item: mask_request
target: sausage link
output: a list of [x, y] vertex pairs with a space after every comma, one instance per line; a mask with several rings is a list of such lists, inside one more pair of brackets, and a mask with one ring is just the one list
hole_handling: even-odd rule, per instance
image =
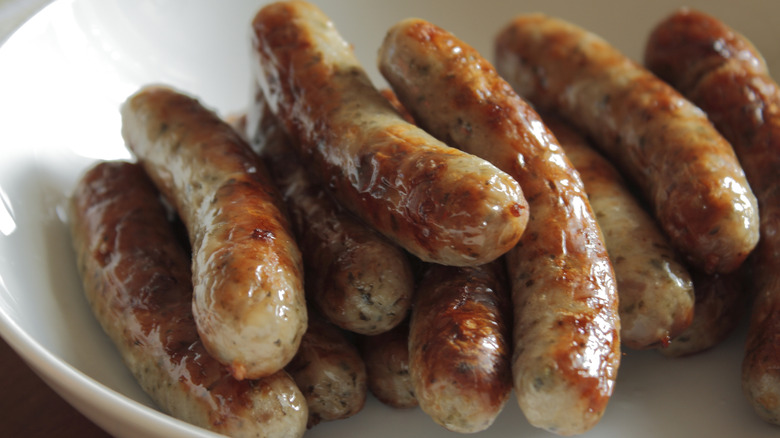
[[620, 358], [618, 303], [614, 274], [602, 237], [578, 174], [536, 112], [528, 106], [477, 52], [442, 29], [420, 20], [407, 20], [393, 27], [388, 33], [380, 50], [380, 70], [418, 123], [430, 132], [467, 152], [483, 157], [514, 177], [522, 186], [531, 210], [528, 226], [518, 245], [506, 255], [514, 310], [514, 338], [513, 371], [514, 387], [521, 408], [531, 424], [562, 434], [583, 433], [598, 422], [612, 393]]
[[253, 149], [263, 157], [271, 174], [285, 201], [303, 258], [307, 299], [311, 300], [325, 317], [339, 327], [357, 333], [371, 335], [387, 331], [403, 320], [408, 314], [414, 283], [411, 267], [405, 252], [339, 206], [325, 189], [313, 179], [295, 155], [288, 137], [283, 131], [276, 117], [270, 112], [262, 92], [258, 91], [254, 102], [247, 114], [246, 134]]
[[707, 119], [705, 114], [671, 87], [618, 51], [601, 38], [570, 23], [538, 14], [516, 17], [498, 36], [496, 42], [496, 67], [521, 95], [527, 98], [541, 110], [558, 113], [570, 123], [591, 137], [616, 166], [639, 187], [673, 246], [692, 264], [708, 272], [732, 272], [739, 267], [758, 241], [758, 211], [755, 198], [732, 148]]
[[129, 147], [155, 183], [179, 214], [187, 229], [193, 253], [192, 267], [194, 288], [193, 310], [199, 333], [208, 351], [221, 362], [228, 365], [236, 378], [255, 378], [271, 374], [283, 368], [296, 352], [307, 323], [306, 307], [302, 281], [302, 260], [283, 210], [283, 204], [262, 163], [235, 130], [193, 98], [162, 86], [150, 86], [142, 89], [128, 99], [122, 107], [122, 133]]
[[418, 287], [411, 316], [409, 332], [409, 367], [415, 395], [421, 408], [437, 423], [449, 430], [462, 433], [471, 433], [485, 430], [492, 424], [503, 408], [511, 393], [511, 346], [510, 342], [511, 318], [510, 298], [506, 287], [503, 258], [495, 262], [477, 267], [453, 267], [431, 264], [427, 269]]
[[763, 58], [747, 39], [715, 18], [694, 10], [682, 9], [662, 22], [654, 29], [648, 41], [645, 57], [648, 67], [675, 86], [706, 112], [715, 125], [732, 144], [758, 199], [760, 216], [760, 241], [750, 260], [755, 297], [749, 325], [742, 375], [743, 390], [758, 414], [767, 421], [780, 425], [780, 347], [777, 341], [780, 333], [780, 207], [780, 89], [768, 72]]
[[621, 344], [627, 347], [637, 349], [653, 348], [666, 344], [689, 326], [694, 318], [694, 286], [689, 271], [683, 264], [663, 233], [632, 192], [626, 182], [610, 162], [595, 150], [581, 134], [567, 123], [554, 116], [545, 116], [544, 121], [559, 141], [566, 154], [582, 178], [587, 195], [605, 239], [605, 243], [616, 275], [621, 325]]
[[154, 186], [139, 165], [122, 162], [103, 162], [91, 168], [78, 183], [71, 199], [70, 224], [77, 261], [87, 299], [98, 321], [119, 350], [125, 363], [142, 387], [162, 410], [177, 418], [222, 434], [238, 437], [301, 437], [305, 431], [308, 410], [302, 394], [288, 374], [281, 371], [258, 380], [235, 380], [227, 369], [208, 354], [199, 338], [192, 313], [192, 285], [189, 254], [176, 238]]
[[[648, 69], [687, 96], [695, 89], [701, 89], [699, 85], [704, 78], [728, 64], [745, 74], [767, 75], [768, 69], [765, 61], [754, 45], [747, 39], [716, 18], [699, 11], [687, 8], [680, 8], [655, 26], [648, 38], [645, 48], [644, 62]], [[716, 128], [725, 130], [725, 137], [730, 138], [736, 135], [715, 122]], [[749, 135], [749, 130], [745, 127], [743, 135]], [[715, 115], [722, 119], [726, 114]]]
[[331, 324], [314, 312], [310, 312], [309, 325], [304, 335], [298, 352], [286, 369], [303, 393], [309, 408], [309, 418], [307, 427], [311, 428], [322, 421], [331, 421], [348, 418], [358, 413], [364, 406], [367, 394], [367, 377], [365, 365], [357, 349], [339, 328]]
[[409, 328], [408, 319], [389, 331], [376, 335], [358, 337], [358, 345], [367, 369], [368, 387], [371, 392], [380, 402], [395, 408], [412, 408], [418, 406], [411, 378], [409, 367]]
[[743, 293], [741, 270], [728, 274], [707, 274], [694, 269], [691, 273], [693, 279], [695, 299], [695, 310], [692, 322], [686, 329], [671, 339], [668, 344], [658, 350], [665, 356], [672, 357], [688, 356], [702, 352], [714, 347], [724, 340], [739, 324], [744, 313], [747, 294]]
[[372, 84], [351, 50], [322, 11], [315, 6], [301, 1], [288, 1], [265, 6], [256, 16], [253, 23], [257, 78], [269, 101], [269, 105], [290, 134], [304, 164], [331, 191], [341, 204], [391, 240], [423, 260], [450, 265], [477, 265], [494, 260], [516, 244], [528, 220], [527, 203], [517, 182], [486, 161], [447, 146], [402, 118]]

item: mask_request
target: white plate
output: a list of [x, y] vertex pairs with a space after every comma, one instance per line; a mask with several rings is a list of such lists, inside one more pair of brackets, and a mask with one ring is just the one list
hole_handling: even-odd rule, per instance
[[[115, 349], [101, 331], [84, 301], [66, 227], [63, 206], [79, 174], [96, 159], [129, 158], [121, 140], [118, 104], [144, 83], [165, 82], [197, 95], [224, 114], [240, 110], [249, 102], [249, 22], [262, 1], [217, 1], [87, 0], [55, 2], [29, 21], [0, 47], [0, 334], [61, 395], [99, 425], [116, 436], [167, 437], [207, 433], [159, 413], [124, 368]], [[740, 391], [740, 367], [744, 329], [713, 351], [692, 358], [671, 360], [650, 352], [626, 351], [613, 398], [602, 421], [586, 437], [656, 437], [660, 436], [755, 437], [777, 436], [780, 430], [761, 421], [746, 403]], [[381, 83], [375, 67], [375, 54], [385, 29], [399, 19], [416, 15], [442, 25], [489, 56], [492, 37], [515, 14], [540, 10], [567, 18], [604, 36], [637, 60], [650, 27], [675, 8], [675, 1], [636, 2], [504, 1], [439, 1], [331, 1], [318, 2], [354, 47], [374, 79]], [[371, 398], [363, 411], [352, 419], [320, 425], [308, 432], [307, 436], [436, 437], [455, 436], [434, 424], [420, 410], [394, 411]], [[686, 2], [726, 19], [753, 40], [775, 70], [780, 69], [780, 47], [776, 43], [776, 24], [780, 3], [758, 1], [730, 2]], [[512, 399], [493, 427], [480, 436], [552, 436], [529, 426]]]

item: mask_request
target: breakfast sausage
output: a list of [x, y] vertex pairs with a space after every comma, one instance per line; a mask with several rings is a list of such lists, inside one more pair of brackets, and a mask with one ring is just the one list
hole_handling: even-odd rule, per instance
[[380, 49], [379, 68], [405, 106], [422, 127], [450, 144], [486, 159], [511, 175], [520, 183], [529, 202], [530, 222], [518, 245], [506, 255], [514, 312], [514, 350], [512, 362], [514, 387], [521, 408], [531, 424], [561, 434], [583, 433], [598, 422], [612, 393], [620, 358], [618, 302], [614, 274], [600, 231], [578, 174], [537, 113], [517, 95], [488, 62], [473, 49], [447, 32], [423, 20], [409, 19], [391, 28]]
[[694, 316], [694, 285], [690, 274], [652, 217], [638, 201], [623, 178], [609, 161], [596, 151], [578, 131], [557, 117], [544, 115], [545, 123], [552, 131], [582, 178], [587, 195], [605, 239], [605, 243], [616, 275], [621, 325], [621, 344], [632, 349], [654, 348], [666, 344], [689, 326]]
[[122, 133], [129, 147], [168, 201], [173, 205], [187, 229], [193, 253], [192, 267], [194, 290], [193, 311], [198, 330], [206, 348], [215, 358], [229, 367], [236, 378], [255, 378], [271, 374], [283, 368], [296, 352], [307, 323], [301, 256], [284, 212], [284, 205], [263, 164], [234, 129], [193, 98], [166, 87], [148, 85], [127, 100], [122, 107]]
[[423, 260], [450, 265], [478, 265], [494, 260], [514, 246], [525, 228], [528, 217], [527, 203], [518, 182], [486, 161], [445, 145], [414, 125], [406, 122], [373, 85], [351, 50], [325, 14], [314, 5], [299, 1], [273, 3], [260, 10], [253, 21], [256, 76], [274, 112], [290, 135], [304, 166], [326, 186], [343, 206], [394, 242]]
[[415, 395], [421, 409], [437, 423], [451, 431], [469, 433], [485, 430], [493, 423], [508, 399], [512, 389], [511, 372], [511, 345], [510, 341], [511, 319], [510, 297], [506, 286], [503, 259], [477, 267], [454, 267], [431, 264], [425, 272], [416, 292], [409, 328], [409, 368]]
[[367, 371], [368, 387], [372, 394], [381, 402], [389, 406], [400, 409], [418, 407], [409, 369], [409, 328], [408, 319], [388, 331], [374, 336], [358, 336], [358, 346], [364, 361]]
[[744, 279], [740, 277], [743, 271], [741, 269], [733, 273], [727, 274], [706, 274], [697, 270], [692, 270], [691, 275], [693, 280], [695, 299], [693, 320], [689, 326], [676, 336], [671, 338], [667, 344], [661, 346], [659, 350], [664, 356], [671, 357], [690, 356], [707, 350], [719, 344], [731, 334], [740, 322], [743, 315], [747, 295], [743, 290]]
[[780, 201], [780, 88], [769, 74], [762, 56], [746, 38], [715, 18], [694, 10], [683, 9], [661, 22], [653, 31], [647, 43], [645, 61], [649, 68], [678, 88], [704, 111], [733, 146], [758, 199], [760, 218], [760, 241], [750, 260], [755, 299], [749, 325], [742, 374], [743, 391], [760, 416], [769, 422], [780, 424], [780, 347], [777, 341], [780, 335]]
[[357, 349], [339, 328], [331, 324], [315, 312], [310, 311], [309, 324], [297, 354], [285, 369], [293, 378], [305, 397], [309, 410], [309, 418], [307, 427], [311, 428], [323, 421], [331, 421], [348, 418], [358, 413], [364, 406], [367, 394], [367, 377], [365, 365]]
[[687, 261], [708, 273], [735, 271], [758, 242], [758, 210], [754, 196], [731, 146], [710, 123], [704, 113], [667, 84], [627, 57], [599, 37], [568, 22], [538, 14], [516, 17], [496, 38], [496, 68], [522, 96], [527, 98], [542, 111], [557, 113], [594, 140], [594, 144], [639, 188], [671, 243]]
[[245, 132], [253, 149], [263, 157], [273, 179], [285, 200], [304, 263], [306, 296], [325, 317], [339, 327], [357, 333], [369, 335], [377, 334], [391, 329], [407, 316], [414, 284], [407, 253], [370, 228], [339, 206], [325, 189], [313, 179], [295, 155], [288, 137], [281, 128], [277, 119], [269, 110], [262, 92], [258, 91], [254, 102], [247, 114]]
[[288, 374], [282, 371], [257, 380], [235, 380], [227, 369], [209, 355], [199, 337], [192, 314], [192, 284], [189, 254], [176, 238], [155, 188], [140, 166], [125, 162], [103, 162], [89, 169], [79, 182], [71, 199], [70, 224], [77, 261], [87, 299], [98, 321], [119, 350], [125, 363], [142, 387], [162, 410], [177, 418], [222, 434], [238, 437], [301, 437], [305, 431], [308, 410], [302, 394]]

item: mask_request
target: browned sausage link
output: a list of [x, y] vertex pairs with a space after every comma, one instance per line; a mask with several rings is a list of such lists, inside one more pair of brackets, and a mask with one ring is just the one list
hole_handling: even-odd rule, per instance
[[358, 336], [358, 346], [366, 366], [369, 391], [381, 402], [395, 408], [410, 408], [418, 406], [409, 369], [409, 329], [408, 320], [406, 320], [389, 331], [373, 336]]
[[493, 423], [508, 399], [512, 389], [510, 359], [511, 306], [505, 279], [503, 258], [492, 263], [476, 267], [452, 267], [430, 264], [418, 287], [411, 316], [409, 332], [409, 367], [413, 386], [419, 405], [435, 422], [452, 431], [464, 433], [477, 432], [486, 429]]
[[72, 197], [70, 222], [74, 247], [87, 298], [98, 321], [117, 347], [129, 369], [143, 388], [161, 409], [180, 419], [229, 436], [276, 437], [299, 437], [306, 431], [307, 405], [294, 382], [284, 370], [256, 381], [234, 379], [225, 368], [208, 354], [199, 338], [192, 313], [192, 283], [190, 273], [190, 256], [177, 240], [158, 197], [157, 191], [140, 166], [121, 162], [104, 162], [90, 169], [79, 182]]
[[747, 294], [743, 292], [741, 270], [728, 274], [707, 274], [694, 269], [692, 273], [695, 296], [695, 310], [693, 320], [690, 326], [674, 338], [665, 346], [659, 349], [664, 356], [675, 357], [688, 356], [705, 351], [717, 345], [733, 332], [744, 314]]
[[391, 329], [407, 316], [414, 284], [407, 253], [370, 228], [336, 203], [322, 185], [314, 181], [295, 155], [289, 139], [268, 107], [262, 92], [258, 91], [254, 104], [247, 114], [249, 125], [246, 131], [252, 146], [266, 161], [272, 177], [287, 204], [293, 226], [304, 259], [306, 295], [330, 321], [344, 329], [363, 334], [377, 334]]
[[307, 331], [304, 335], [298, 352], [286, 368], [304, 394], [309, 410], [309, 429], [322, 421], [330, 421], [348, 418], [358, 413], [364, 406], [367, 393], [367, 377], [365, 365], [356, 347], [351, 343], [340, 329], [326, 321], [316, 313], [311, 312]]
[[696, 10], [685, 8], [681, 8], [662, 21], [652, 30], [645, 47], [644, 62], [648, 69], [687, 95], [707, 76], [727, 64], [731, 64], [737, 66], [746, 73], [767, 75], [767, 67], [764, 59], [752, 43], [716, 18]]
[[237, 378], [254, 378], [278, 372], [294, 356], [306, 327], [307, 318], [302, 279], [302, 260], [283, 211], [283, 204], [262, 163], [245, 142], [233, 129], [195, 99], [165, 87], [152, 86], [141, 89], [122, 106], [122, 133], [129, 147], [143, 165], [154, 182], [179, 213], [188, 231], [193, 253], [194, 313], [199, 332], [208, 351], [221, 362], [229, 366]]
[[477, 265], [493, 260], [514, 246], [525, 228], [528, 216], [527, 203], [517, 182], [486, 161], [445, 145], [402, 118], [372, 84], [351, 50], [322, 11], [313, 5], [298, 0], [268, 5], [258, 13], [253, 22], [257, 77], [274, 111], [290, 134], [307, 169], [328, 187], [341, 204], [395, 242], [421, 259], [450, 265]]
[[515, 312], [513, 376], [520, 407], [533, 425], [564, 434], [582, 433], [598, 422], [612, 393], [620, 358], [618, 305], [613, 269], [579, 176], [537, 114], [496, 73], [492, 66], [473, 49], [443, 30], [421, 20], [408, 20], [391, 29], [380, 51], [380, 70], [421, 126], [452, 144], [492, 162], [519, 181], [529, 201], [532, 216], [520, 243], [506, 255]]
[[739, 267], [758, 241], [758, 211], [755, 198], [730, 145], [713, 127], [702, 112], [667, 84], [622, 54], [599, 37], [565, 21], [536, 14], [517, 17], [499, 35], [496, 42], [496, 68], [517, 90], [544, 111], [557, 112], [592, 138], [624, 175], [633, 179], [640, 188], [670, 241], [686, 259], [707, 272], [731, 272]]
[[623, 178], [607, 159], [597, 152], [578, 131], [557, 117], [545, 115], [544, 120], [559, 141], [566, 154], [581, 176], [591, 205], [604, 236], [607, 249], [615, 271], [619, 301], [619, 312], [621, 323], [621, 344], [630, 348], [639, 349], [653, 348], [666, 344], [689, 326], [694, 316], [694, 286], [690, 274], [652, 217], [638, 201]]
[[762, 57], [748, 40], [715, 18], [696, 11], [682, 10], [660, 23], [652, 33], [648, 43], [645, 58], [648, 66], [676, 86], [705, 111], [716, 126], [732, 144], [758, 199], [759, 206], [761, 239], [751, 258], [755, 295], [743, 365], [743, 389], [759, 415], [767, 421], [780, 424], [780, 345], [777, 341], [780, 334], [780, 205], [780, 89], [768, 73]]

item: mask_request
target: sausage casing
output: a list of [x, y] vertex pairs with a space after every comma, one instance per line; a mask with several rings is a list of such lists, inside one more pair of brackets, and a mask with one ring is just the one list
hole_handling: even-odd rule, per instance
[[477, 265], [493, 260], [515, 246], [528, 220], [527, 203], [517, 182], [486, 161], [447, 146], [402, 118], [372, 84], [351, 50], [322, 11], [307, 2], [290, 1], [267, 5], [257, 14], [253, 22], [257, 77], [272, 109], [290, 134], [304, 164], [331, 191], [341, 204], [399, 245], [423, 260], [450, 265]]
[[496, 42], [496, 68], [518, 92], [543, 111], [555, 112], [589, 136], [620, 170], [638, 186], [671, 243], [689, 262], [707, 272], [732, 272], [739, 267], [758, 242], [758, 210], [755, 198], [731, 146], [710, 123], [704, 113], [667, 84], [619, 52], [601, 38], [570, 23], [539, 14], [516, 17], [498, 36]]
[[122, 107], [122, 133], [129, 147], [168, 201], [173, 205], [187, 228], [193, 253], [192, 267], [194, 290], [193, 310], [199, 333], [208, 351], [221, 362], [229, 366], [237, 378], [255, 378], [273, 373], [283, 368], [296, 352], [307, 323], [301, 256], [285, 216], [283, 204], [261, 161], [235, 130], [193, 98], [166, 87], [150, 86], [142, 89], [128, 99]]
[[399, 23], [389, 31], [380, 50], [380, 70], [416, 121], [428, 131], [467, 152], [483, 157], [511, 175], [520, 183], [529, 202], [530, 222], [519, 243], [506, 256], [514, 310], [514, 351], [512, 360], [514, 387], [520, 406], [531, 424], [563, 434], [582, 433], [595, 425], [601, 417], [612, 392], [620, 360], [619, 317], [614, 273], [599, 229], [578, 174], [540, 118], [496, 73], [495, 69], [474, 50], [447, 32], [427, 22], [411, 19]]
[[426, 270], [416, 292], [409, 328], [409, 366], [414, 392], [420, 407], [436, 422], [449, 430], [464, 433], [478, 432], [489, 427], [501, 411], [511, 392], [511, 345], [510, 340], [511, 316], [510, 298], [506, 287], [503, 258], [495, 262], [477, 267], [453, 267], [431, 264]]
[[408, 258], [404, 251], [339, 206], [325, 189], [313, 179], [295, 155], [288, 136], [284, 132], [275, 116], [269, 110], [262, 92], [258, 91], [254, 102], [247, 114], [245, 132], [253, 149], [263, 157], [273, 179], [285, 200], [304, 263], [306, 296], [329, 321], [342, 328], [357, 333], [369, 335], [377, 334], [391, 329], [407, 316], [414, 284]]
[[192, 285], [189, 254], [176, 238], [156, 189], [139, 165], [122, 162], [104, 162], [93, 167], [82, 177], [72, 196], [70, 222], [74, 247], [87, 298], [98, 321], [117, 347], [132, 374], [161, 409], [182, 420], [229, 436], [276, 437], [300, 437], [305, 432], [308, 410], [302, 394], [288, 374], [282, 371], [258, 380], [235, 380], [227, 369], [208, 354], [199, 338], [192, 313]]
[[647, 44], [645, 61], [649, 68], [678, 88], [707, 113], [715, 125], [732, 144], [758, 199], [759, 206], [761, 239], [750, 260], [755, 298], [750, 319], [742, 372], [743, 390], [758, 414], [767, 421], [780, 425], [780, 347], [777, 341], [780, 333], [780, 206], [780, 89], [768, 72], [762, 56], [746, 38], [715, 18], [695, 10], [683, 9], [664, 20], [653, 30]]
[[666, 344], [689, 326], [694, 316], [694, 287], [691, 275], [651, 216], [638, 201], [623, 178], [607, 159], [597, 152], [579, 132], [567, 123], [553, 116], [545, 116], [544, 121], [558, 139], [566, 154], [581, 176], [591, 205], [604, 236], [607, 249], [616, 275], [621, 325], [621, 344], [627, 347], [637, 349], [653, 348]]

